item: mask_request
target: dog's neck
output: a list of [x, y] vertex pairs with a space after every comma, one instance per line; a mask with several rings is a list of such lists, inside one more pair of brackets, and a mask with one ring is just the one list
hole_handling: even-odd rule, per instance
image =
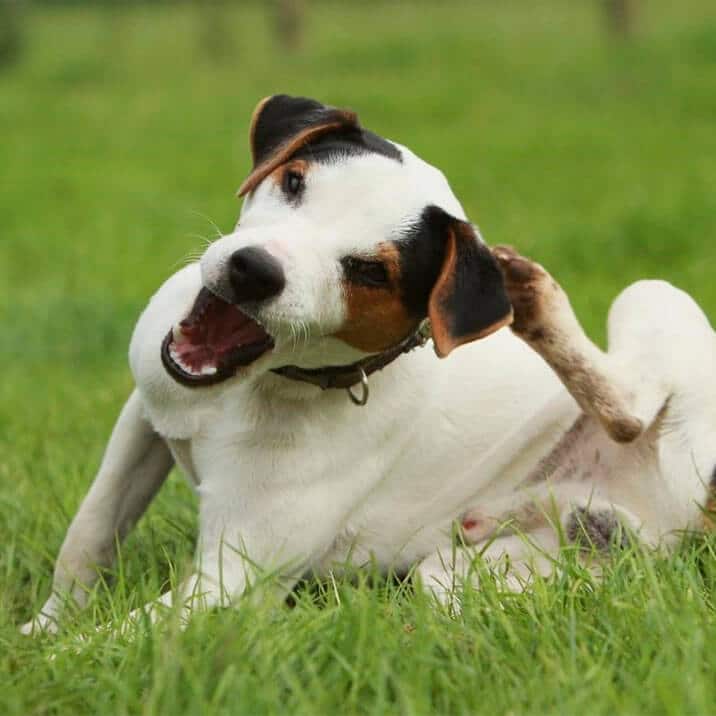
[[[289, 365], [274, 369], [272, 372], [291, 380], [308, 383], [319, 387], [323, 390], [336, 389], [346, 389], [354, 403], [364, 405], [368, 398], [368, 377], [377, 371], [381, 370], [405, 353], [424, 345], [430, 336], [429, 322], [426, 320], [421, 323], [418, 329], [398, 344], [380, 353], [371, 355], [347, 365], [330, 366], [308, 369], [293, 365]], [[350, 389], [362, 384], [362, 394], [353, 393]]]

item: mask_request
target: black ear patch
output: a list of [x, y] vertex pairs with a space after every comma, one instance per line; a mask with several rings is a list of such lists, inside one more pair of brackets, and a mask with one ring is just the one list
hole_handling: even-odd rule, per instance
[[276, 95], [266, 98], [258, 104], [253, 114], [250, 131], [250, 142], [253, 161], [252, 172], [239, 189], [239, 197], [251, 191], [278, 166], [292, 158], [308, 158], [319, 161], [339, 153], [350, 155], [365, 152], [375, 152], [402, 161], [400, 151], [394, 145], [360, 126], [357, 116], [353, 111], [331, 107], [309, 98]]
[[359, 126], [356, 114], [348, 110], [342, 110], [327, 106], [313, 99], [283, 95], [274, 95], [263, 100], [256, 108], [252, 122], [251, 135], [251, 148], [254, 167], [265, 161], [284, 145], [309, 128], [330, 125], [338, 125], [346, 129]]
[[404, 302], [411, 312], [422, 317], [427, 315], [431, 321], [434, 345], [437, 355], [443, 358], [460, 345], [486, 336], [512, 321], [512, 308], [504, 286], [500, 268], [486, 245], [480, 240], [471, 224], [457, 219], [438, 207], [430, 206], [425, 209], [418, 224], [399, 244], [401, 259], [401, 280]]

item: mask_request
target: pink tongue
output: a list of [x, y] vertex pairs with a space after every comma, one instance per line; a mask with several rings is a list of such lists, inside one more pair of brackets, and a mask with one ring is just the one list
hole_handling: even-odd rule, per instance
[[266, 332], [255, 322], [243, 313], [235, 306], [214, 297], [199, 310], [199, 315], [195, 317], [191, 315], [180, 323], [182, 338], [174, 341], [174, 347], [185, 365], [198, 372], [207, 365], [217, 367], [224, 355], [236, 348], [259, 342], [267, 337]]

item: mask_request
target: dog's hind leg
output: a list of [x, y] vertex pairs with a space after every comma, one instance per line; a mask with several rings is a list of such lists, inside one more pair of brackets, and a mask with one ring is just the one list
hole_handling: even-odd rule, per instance
[[[474, 544], [490, 538], [515, 533], [526, 533], [541, 527], [558, 524], [564, 511], [594, 504], [604, 504], [611, 495], [610, 475], [627, 474], [639, 474], [639, 469], [632, 473], [631, 460], [625, 458], [625, 452], [634, 447], [620, 445], [609, 438], [595, 418], [583, 414], [547, 455], [535, 467], [515, 490], [501, 498], [486, 501], [467, 510], [461, 518], [462, 536], [467, 543]], [[636, 519], [628, 519], [629, 527], [633, 532], [641, 529], [641, 524]], [[641, 469], [643, 458], [634, 458]]]
[[[577, 538], [582, 533], [575, 528], [581, 526], [597, 548], [604, 549], [611, 543], [623, 545], [627, 535], [634, 535], [642, 545], [657, 546], [658, 538], [648, 530], [643, 521], [626, 508], [607, 499], [598, 486], [587, 482], [542, 483], [529, 491], [520, 490], [504, 500], [490, 505], [490, 514], [482, 509], [467, 510], [461, 521], [461, 537], [466, 544], [477, 544], [512, 535], [527, 534], [540, 529], [549, 527], [565, 537], [566, 541], [584, 544]], [[616, 534], [617, 528], [621, 530], [619, 539], [612, 540], [611, 532]]]
[[163, 439], [155, 433], [143, 416], [140, 396], [135, 390], [124, 407], [114, 429], [97, 475], [69, 528], [58, 557], [53, 578], [52, 594], [36, 617], [21, 628], [24, 633], [56, 630], [62, 609], [69, 598], [82, 607], [86, 601], [87, 591], [97, 579], [99, 568], [110, 566], [114, 558], [117, 540], [122, 540], [142, 514], [164, 481], [173, 464], [173, 458]]
[[421, 561], [414, 572], [422, 589], [432, 596], [440, 603], [454, 612], [460, 611], [461, 594], [466, 589], [480, 589], [480, 562], [489, 569], [500, 575], [502, 586], [509, 591], [520, 592], [528, 586], [535, 574], [546, 578], [553, 573], [558, 555], [560, 544], [558, 532], [551, 527], [541, 527], [526, 533], [494, 537], [469, 548], [453, 544], [436, 551]]
[[571, 544], [579, 548], [580, 557], [595, 577], [600, 576], [603, 557], [611, 550], [627, 548], [634, 544], [655, 547], [657, 542], [652, 534], [646, 531], [641, 521], [629, 510], [590, 493], [588, 485], [568, 485], [563, 483], [555, 487], [552, 505], [532, 505], [540, 514], [530, 516], [521, 524], [513, 525], [504, 531], [498, 528], [489, 535], [463, 531], [466, 546], [454, 543], [426, 557], [417, 567], [416, 575], [423, 589], [453, 611], [459, 611], [462, 591], [467, 588], [480, 589], [480, 565], [487, 568], [499, 578], [498, 587], [519, 593], [529, 587], [535, 576], [547, 578], [560, 569], [560, 549]]
[[553, 369], [584, 412], [596, 418], [613, 441], [624, 443], [632, 442], [644, 432], [656, 418], [670, 394], [670, 386], [662, 380], [660, 371], [649, 371], [650, 366], [639, 366], [618, 351], [603, 352], [585, 335], [565, 293], [543, 267], [521, 256], [508, 247], [495, 247], [494, 254], [503, 271], [506, 287], [514, 309], [513, 332], [530, 345]]
[[[576, 446], [583, 454], [572, 460], [556, 449], [526, 481], [525, 488], [541, 480], [559, 481], [556, 470], [570, 471], [599, 484], [611, 504], [627, 506], [642, 517], [653, 537], [673, 539], [677, 531], [697, 526], [701, 518], [699, 506], [705, 502], [716, 459], [713, 437], [716, 427], [716, 338], [707, 317], [690, 296], [664, 281], [640, 281], [626, 288], [612, 304], [608, 321], [608, 353], [600, 351], [584, 334], [563, 291], [542, 267], [519, 256], [510, 249], [498, 248], [494, 252], [502, 268], [515, 315], [513, 331], [535, 349], [553, 369], [586, 415], [582, 419], [602, 427], [610, 440], [597, 446], [603, 462], [599, 469], [590, 469], [587, 446], [594, 448], [596, 437], [577, 436]], [[605, 469], [605, 458], [611, 455], [610, 469]]]

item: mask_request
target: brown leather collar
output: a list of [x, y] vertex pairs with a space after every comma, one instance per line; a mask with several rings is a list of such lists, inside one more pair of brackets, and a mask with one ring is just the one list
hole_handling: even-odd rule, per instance
[[403, 354], [425, 344], [430, 335], [429, 323], [425, 320], [415, 332], [395, 346], [381, 353], [369, 356], [349, 365], [329, 366], [313, 369], [308, 369], [293, 365], [289, 365], [274, 369], [274, 373], [293, 380], [305, 382], [318, 386], [323, 390], [330, 389], [348, 389], [364, 381], [366, 377], [390, 364]]

